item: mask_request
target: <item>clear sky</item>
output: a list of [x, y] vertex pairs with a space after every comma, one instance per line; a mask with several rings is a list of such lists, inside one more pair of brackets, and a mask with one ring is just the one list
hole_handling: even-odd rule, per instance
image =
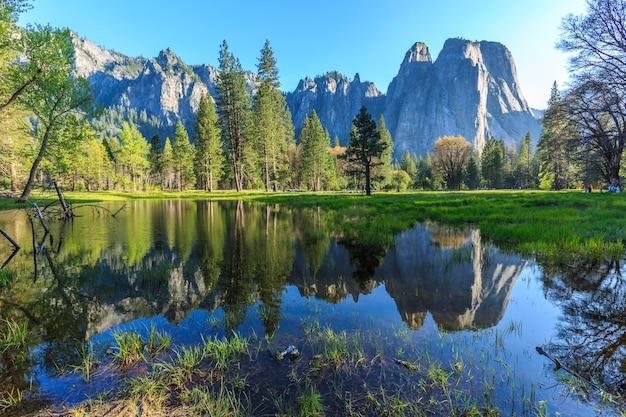
[[99, 45], [130, 56], [156, 57], [160, 50], [169, 48], [189, 64], [210, 64], [217, 67], [220, 43], [226, 38], [231, 52], [240, 59], [244, 69], [255, 70], [261, 48], [267, 38], [277, 59], [283, 91], [293, 91], [299, 80], [307, 76], [313, 77], [332, 70], [340, 71], [351, 79], [358, 72], [362, 81], [370, 80], [384, 93], [396, 74], [407, 50], [416, 42], [425, 42], [435, 60], [447, 38], [459, 37], [475, 41], [484, 40], [502, 42], [511, 52], [516, 64], [520, 85], [529, 104], [536, 108], [545, 108], [552, 83], [556, 80], [563, 89], [568, 79], [566, 55], [554, 48], [559, 36], [561, 19], [570, 13], [581, 14], [585, 12], [585, 0], [321, 0], [314, 1], [288, 0], [175, 0], [32, 0], [33, 9], [22, 16], [19, 24], [36, 23], [68, 28]]

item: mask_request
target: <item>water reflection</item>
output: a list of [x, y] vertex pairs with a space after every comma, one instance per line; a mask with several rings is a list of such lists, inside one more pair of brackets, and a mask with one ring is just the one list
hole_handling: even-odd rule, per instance
[[[51, 225], [54, 244], [46, 240], [41, 251], [32, 248], [30, 226], [24, 216], [14, 212], [0, 212], [0, 226], [20, 242], [22, 249], [9, 266], [19, 277], [2, 290], [1, 316], [29, 319], [33, 333], [30, 348], [40, 353], [36, 358], [25, 350], [0, 354], [0, 380], [25, 390], [29, 385], [34, 361], [48, 373], [56, 373], [76, 363], [80, 345], [111, 328], [140, 318], [163, 317], [171, 323], [180, 323], [197, 310], [223, 311], [224, 331], [237, 329], [254, 313], [269, 336], [282, 324], [286, 289], [296, 287], [301, 296], [336, 303], [384, 289], [394, 301], [399, 317], [412, 329], [420, 329], [429, 313], [441, 329], [452, 330], [492, 327], [502, 319], [515, 282], [527, 262], [518, 256], [504, 253], [482, 240], [478, 230], [453, 230], [432, 224], [418, 225], [396, 236], [380, 227], [348, 227], [351, 220], [342, 213], [235, 202], [181, 201], [134, 201], [115, 219], [87, 209], [70, 223], [56, 222]], [[611, 380], [622, 378], [623, 332], [609, 333], [613, 324], [619, 330], [624, 309], [608, 308], [624, 305], [623, 286], [614, 266], [604, 266], [605, 276], [590, 266], [583, 283], [570, 281], [564, 276], [546, 283], [553, 297], [569, 301], [565, 313], [577, 319], [562, 327], [562, 338], [573, 345], [582, 362], [589, 354], [584, 350], [606, 350], [605, 359], [618, 362]], [[33, 285], [33, 259], [37, 259], [37, 279]], [[587, 338], [598, 338], [595, 344], [584, 343]], [[588, 366], [603, 367], [602, 360]], [[573, 291], [583, 296], [571, 298]]]
[[[135, 202], [124, 215], [114, 219], [89, 213], [71, 223], [60, 223], [52, 233], [60, 236], [58, 247], [45, 247], [38, 258], [39, 290], [32, 294], [13, 293], [31, 317], [38, 317], [46, 328], [44, 339], [49, 342], [59, 339], [85, 340], [116, 325], [142, 317], [162, 316], [175, 323], [181, 321], [195, 309], [224, 309], [229, 329], [234, 329], [244, 322], [248, 307], [259, 301], [265, 330], [272, 334], [279, 322], [283, 290], [286, 285], [296, 285], [304, 296], [313, 296], [335, 303], [350, 295], [356, 300], [383, 283], [395, 302], [402, 317], [411, 328], [418, 328], [426, 312], [430, 310], [440, 326], [450, 329], [493, 326], [501, 318], [511, 289], [525, 262], [518, 257], [501, 253], [496, 247], [482, 244], [479, 231], [452, 231], [432, 225], [417, 226], [394, 239], [362, 240], [355, 232], [347, 235], [335, 227], [334, 214], [315, 210], [297, 211], [280, 207], [247, 204], [243, 202], [221, 203], [202, 201], [166, 201], [162, 202]], [[14, 223], [2, 220], [22, 240], [27, 239], [22, 218], [16, 215]], [[26, 269], [34, 251], [25, 249], [20, 265]]]
[[546, 267], [543, 279], [544, 288], [548, 297], [560, 303], [564, 318], [558, 326], [558, 338], [548, 348], [585, 378], [593, 381], [612, 393], [626, 394], [626, 283], [621, 273], [624, 263], [606, 259], [594, 260], [575, 264]]

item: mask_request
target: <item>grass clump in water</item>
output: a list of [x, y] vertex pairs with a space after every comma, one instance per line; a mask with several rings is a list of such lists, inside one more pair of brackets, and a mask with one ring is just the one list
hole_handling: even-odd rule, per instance
[[28, 321], [22, 320], [4, 319], [0, 335], [0, 353], [4, 353], [10, 350], [18, 350], [27, 346], [31, 333], [28, 327]]
[[114, 353], [114, 359], [123, 367], [130, 367], [146, 359], [143, 353], [143, 344], [141, 336], [138, 332], [134, 330], [129, 331], [118, 331], [113, 333], [113, 337], [117, 346], [117, 349]]

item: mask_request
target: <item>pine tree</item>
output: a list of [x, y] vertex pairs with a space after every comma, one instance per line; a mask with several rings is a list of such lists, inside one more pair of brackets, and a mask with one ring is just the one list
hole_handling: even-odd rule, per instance
[[300, 162], [300, 183], [308, 189], [312, 191], [321, 191], [326, 187], [330, 187], [336, 174], [336, 165], [332, 156], [329, 151], [330, 139], [327, 131], [325, 131], [315, 111], [313, 111], [310, 117], [305, 117], [301, 131], [299, 148]]
[[196, 179], [194, 171], [194, 165], [193, 161], [194, 155], [194, 147], [190, 142], [187, 132], [181, 121], [178, 121], [176, 125], [174, 136], [174, 140], [172, 144], [172, 164], [175, 172], [176, 184], [179, 191], [195, 184]]
[[523, 189], [534, 188], [536, 185], [536, 172], [534, 164], [534, 155], [532, 135], [529, 131], [521, 140], [518, 148], [517, 155], [516, 175], [519, 187]]
[[367, 196], [371, 195], [372, 168], [381, 165], [380, 158], [387, 145], [381, 141], [381, 137], [375, 122], [367, 111], [367, 108], [363, 106], [355, 117], [353, 121], [350, 137], [350, 141], [346, 152], [345, 157], [352, 172], [363, 174], [365, 181], [365, 191]]
[[253, 103], [252, 132], [252, 140], [258, 155], [263, 181], [266, 191], [276, 190], [284, 184], [289, 162], [287, 150], [290, 142], [293, 138], [293, 128], [291, 120], [291, 115], [287, 107], [285, 98], [279, 90], [278, 67], [268, 40], [266, 40], [259, 59], [257, 78], [259, 82], [259, 87]]
[[175, 182], [175, 177], [173, 155], [173, 148], [169, 137], [167, 137], [164, 144], [163, 151], [163, 161], [162, 159], [163, 167], [163, 188], [168, 189], [173, 189]]
[[151, 139], [150, 144], [150, 149], [148, 159], [150, 166], [150, 172], [149, 181], [151, 185], [155, 185], [160, 184], [162, 179], [163, 165], [163, 152], [162, 152], [160, 139], [158, 135], [154, 135]]
[[537, 148], [537, 157], [539, 164], [539, 170], [540, 186], [544, 188], [549, 188], [559, 190], [564, 189], [569, 187], [573, 181], [573, 165], [570, 156], [570, 146], [569, 140], [576, 135], [568, 118], [565, 112], [564, 106], [556, 81], [552, 87], [547, 109], [544, 115], [542, 129]]
[[492, 136], [486, 142], [482, 152], [480, 165], [481, 167], [481, 175], [488, 188], [501, 188], [503, 183], [504, 154], [503, 153], [502, 147], [496, 139]]
[[382, 186], [392, 183], [392, 166], [393, 142], [390, 132], [387, 130], [383, 116], [381, 113], [378, 123], [378, 130], [380, 133], [380, 141], [385, 144], [385, 148], [381, 154], [380, 159], [381, 164], [374, 169], [373, 180], [379, 181]]
[[216, 83], [216, 99], [222, 138], [227, 157], [230, 164], [234, 183], [237, 191], [242, 191], [247, 174], [247, 163], [252, 157], [246, 154], [251, 152], [248, 142], [249, 126], [250, 96], [246, 85], [244, 72], [238, 59], [233, 54], [229, 52], [227, 43], [224, 39], [221, 45], [219, 56], [219, 72]]
[[477, 153], [473, 153], [470, 159], [466, 168], [465, 177], [465, 183], [468, 188], [473, 190], [479, 188], [480, 184], [480, 173], [479, 169], [478, 164], [479, 157]]
[[119, 133], [119, 140], [121, 145], [117, 157], [117, 161], [132, 183], [133, 190], [137, 190], [137, 183], [138, 179], [143, 178], [149, 166], [148, 156], [149, 152], [149, 145], [145, 139], [135, 126], [125, 122], [122, 129]]
[[195, 160], [194, 164], [196, 174], [200, 188], [206, 191], [213, 191], [221, 177], [225, 162], [216, 111], [209, 95], [203, 95], [200, 101], [195, 123], [194, 128], [195, 150]]

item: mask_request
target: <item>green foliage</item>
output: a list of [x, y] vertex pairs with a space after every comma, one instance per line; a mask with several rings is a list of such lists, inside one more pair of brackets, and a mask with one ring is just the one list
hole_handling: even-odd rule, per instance
[[257, 77], [260, 83], [253, 105], [251, 136], [251, 142], [256, 151], [261, 174], [266, 191], [283, 189], [291, 179], [289, 154], [288, 149], [289, 145], [293, 140], [294, 131], [291, 119], [291, 115], [287, 107], [285, 96], [277, 89], [280, 85], [278, 78], [278, 70], [273, 53], [268, 41], [266, 41], [259, 60]]
[[330, 189], [336, 184], [337, 176], [337, 169], [329, 149], [330, 139], [327, 131], [325, 131], [315, 111], [313, 111], [310, 117], [305, 117], [300, 135], [299, 148], [298, 146], [300, 166], [299, 175], [301, 185], [312, 191], [318, 191]]
[[208, 191], [213, 191], [217, 186], [222, 176], [225, 163], [217, 117], [210, 95], [203, 95], [200, 100], [199, 106], [194, 127], [195, 155], [194, 162], [194, 169], [198, 182], [199, 188]]
[[403, 170], [397, 170], [392, 172], [391, 177], [391, 184], [398, 192], [406, 190], [411, 181], [411, 178], [407, 172]]
[[55, 30], [48, 26], [33, 26], [26, 29], [21, 33], [22, 50], [27, 60], [24, 65], [14, 65], [9, 78], [16, 86], [27, 87], [16, 97], [19, 104], [33, 112], [37, 120], [37, 128], [33, 131], [37, 142], [37, 154], [33, 161], [28, 179], [19, 200], [23, 202], [27, 200], [34, 185], [39, 166], [52, 147], [59, 146], [59, 133], [65, 129], [67, 123], [76, 113], [93, 114], [95, 110], [92, 92], [85, 78], [71, 76], [74, 59], [70, 30]]
[[365, 189], [366, 195], [371, 196], [372, 169], [382, 164], [380, 159], [383, 152], [389, 144], [381, 140], [381, 135], [375, 122], [367, 111], [366, 107], [363, 106], [355, 117], [353, 121], [350, 137], [350, 141], [346, 151], [345, 158], [348, 164], [348, 172], [364, 176], [365, 182]]
[[539, 167], [539, 175], [540, 187], [558, 190], [570, 188], [574, 181], [574, 165], [572, 159], [572, 138], [576, 136], [576, 131], [565, 113], [564, 104], [561, 98], [556, 82], [552, 88], [547, 110], [544, 115], [542, 129], [537, 148], [537, 156]]
[[129, 177], [133, 185], [133, 190], [137, 190], [137, 185], [140, 179], [144, 178], [150, 165], [148, 160], [148, 156], [150, 149], [146, 140], [135, 126], [125, 122], [122, 129], [119, 133], [120, 148], [116, 156], [116, 160], [118, 167], [123, 173]]
[[384, 145], [385, 147], [380, 156], [380, 165], [373, 168], [372, 180], [380, 184], [381, 189], [392, 182], [392, 158], [394, 146], [393, 145], [393, 141], [390, 133], [386, 127], [383, 115], [381, 114], [378, 121], [378, 130], [380, 133], [380, 140]]
[[181, 121], [178, 121], [175, 128], [174, 140], [172, 144], [172, 166], [174, 171], [177, 190], [182, 190], [194, 185], [195, 185], [196, 179], [194, 168], [194, 157], [195, 151], [194, 146], [190, 143], [188, 135], [184, 126]]
[[480, 165], [481, 167], [481, 175], [486, 184], [487, 188], [501, 188], [503, 183], [504, 154], [502, 153], [502, 149], [494, 137], [492, 136], [486, 142], [482, 152]]
[[231, 166], [233, 180], [237, 191], [242, 191], [249, 172], [247, 172], [248, 162], [253, 156], [253, 151], [250, 147], [249, 140], [250, 96], [246, 85], [244, 72], [239, 60], [229, 51], [227, 42], [224, 40], [221, 44], [219, 56], [219, 72], [216, 83], [216, 101], [222, 138], [227, 157]]

